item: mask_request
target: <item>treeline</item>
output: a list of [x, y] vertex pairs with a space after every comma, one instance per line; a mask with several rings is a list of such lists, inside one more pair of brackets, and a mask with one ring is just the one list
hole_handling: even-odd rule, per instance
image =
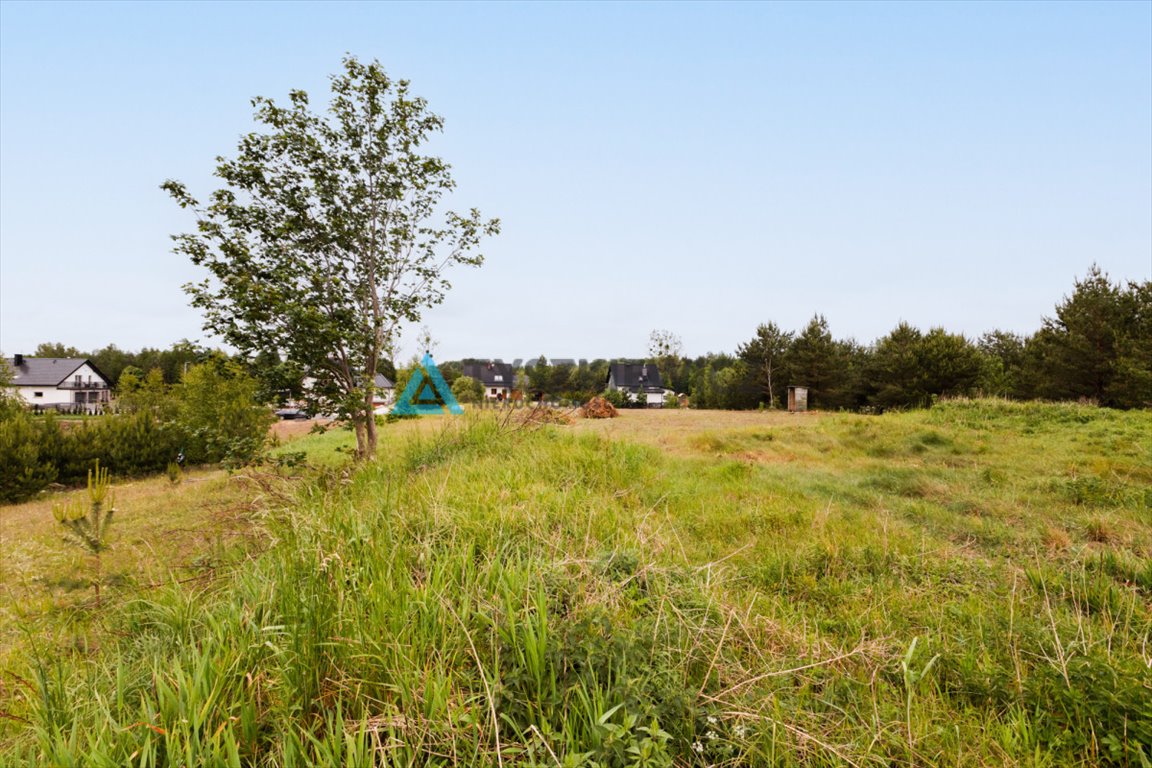
[[693, 360], [671, 361], [671, 387], [691, 394], [694, 406], [738, 409], [784, 405], [788, 384], [808, 386], [810, 407], [826, 409], [878, 409], [926, 406], [938, 397], [984, 395], [1017, 399], [1090, 400], [1116, 409], [1152, 406], [1152, 282], [1115, 284], [1095, 265], [1031, 336], [996, 330], [973, 340], [937, 327], [924, 332], [904, 322], [869, 346], [833, 337], [824, 316], [818, 315], [797, 332], [785, 331], [772, 322], [759, 326], [754, 336], [731, 355], [711, 355]]
[[87, 352], [59, 342], [40, 343], [31, 357], [80, 358], [90, 359], [107, 378], [118, 394], [132, 391], [145, 382], [154, 390], [159, 386], [175, 387], [181, 384], [187, 371], [193, 366], [211, 361], [230, 360], [242, 366], [257, 382], [255, 397], [260, 403], [280, 403], [301, 397], [303, 373], [299, 367], [285, 363], [274, 353], [259, 355], [251, 360], [230, 356], [218, 349], [211, 348], [183, 339], [166, 349], [146, 347], [138, 351], [124, 350], [113, 344]]
[[116, 475], [128, 476], [162, 472], [174, 461], [188, 465], [221, 463], [240, 464], [252, 460], [262, 451], [273, 416], [269, 409], [257, 403], [258, 384], [242, 364], [217, 355], [189, 366], [175, 386], [165, 383], [158, 369], [140, 379], [127, 370], [120, 378], [119, 415], [68, 422], [52, 415], [34, 416], [0, 386], [0, 502], [24, 501], [55, 482], [64, 485], [82, 484], [97, 460]]
[[[647, 361], [659, 367], [665, 387], [688, 396], [693, 407], [735, 409], [784, 406], [788, 384], [808, 386], [810, 407], [825, 409], [873, 410], [926, 406], [939, 397], [983, 394], [1017, 399], [1090, 400], [1109, 407], [1128, 408], [1152, 406], [1152, 282], [1115, 283], [1095, 265], [1029, 337], [997, 329], [974, 340], [936, 327], [924, 332], [904, 322], [870, 345], [834, 337], [824, 317], [818, 314], [801, 330], [786, 330], [771, 322], [759, 326], [751, 338], [731, 353], [712, 353], [694, 358], [682, 357], [678, 338], [665, 331], [654, 331]], [[218, 353], [183, 340], [167, 350], [149, 348], [130, 353], [112, 345], [87, 353], [59, 344], [40, 344], [36, 356], [89, 358], [118, 386], [126, 373], [128, 382], [157, 377], [170, 386], [179, 382], [185, 368]], [[554, 365], [543, 357], [517, 371], [516, 387], [530, 400], [542, 397], [582, 402], [604, 391], [610, 360], [599, 359]], [[256, 396], [259, 401], [281, 403], [301, 397], [304, 371], [270, 352], [242, 363], [260, 383]], [[488, 361], [468, 359], [440, 364], [443, 375], [463, 401], [480, 398], [479, 383], [458, 382], [464, 363]], [[382, 360], [380, 370], [402, 389], [411, 371]]]
[[185, 339], [174, 344], [168, 349], [146, 347], [138, 351], [122, 350], [114, 344], [90, 351], [82, 351], [75, 347], [56, 342], [40, 343], [30, 357], [86, 358], [91, 360], [114, 386], [126, 369], [133, 369], [140, 378], [153, 370], [159, 371], [165, 383], [173, 385], [179, 382], [184, 371], [188, 366], [204, 361], [213, 351]]
[[[659, 367], [665, 387], [689, 396], [693, 408], [744, 409], [784, 406], [789, 384], [808, 386], [810, 408], [870, 410], [926, 406], [939, 397], [985, 395], [1017, 399], [1090, 400], [1109, 407], [1131, 408], [1152, 406], [1152, 282], [1115, 284], [1095, 265], [1031, 336], [996, 330], [973, 340], [937, 327], [924, 332], [904, 322], [870, 345], [834, 337], [825, 318], [818, 314], [799, 331], [786, 330], [771, 322], [759, 326], [752, 337], [731, 354], [710, 354], [693, 358], [681, 357], [679, 340], [667, 331], [654, 331], [648, 361]], [[583, 401], [604, 390], [610, 361], [602, 359], [554, 366], [542, 358], [519, 371], [517, 385], [529, 396]], [[450, 384], [460, 375], [460, 363], [446, 363], [441, 368]], [[456, 385], [453, 390], [463, 393], [471, 388]]]

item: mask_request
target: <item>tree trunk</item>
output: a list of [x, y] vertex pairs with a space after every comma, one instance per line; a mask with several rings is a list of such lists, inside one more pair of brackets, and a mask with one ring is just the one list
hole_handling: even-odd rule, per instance
[[364, 443], [360, 444], [361, 452], [360, 459], [374, 460], [377, 446], [377, 430], [375, 416], [374, 404], [376, 365], [375, 361], [378, 354], [378, 349], [374, 349], [365, 375], [363, 408], [364, 418]]
[[369, 457], [367, 439], [367, 425], [364, 419], [359, 414], [352, 417], [357, 444], [356, 456], [357, 460], [362, 460]]
[[373, 460], [376, 454], [378, 439], [378, 432], [374, 412], [370, 410], [368, 415], [368, 419], [366, 425], [366, 448], [368, 453], [366, 458]]

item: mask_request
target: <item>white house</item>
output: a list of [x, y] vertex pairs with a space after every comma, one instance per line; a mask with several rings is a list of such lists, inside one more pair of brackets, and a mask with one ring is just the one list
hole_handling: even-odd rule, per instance
[[462, 375], [470, 377], [479, 382], [482, 386], [484, 399], [502, 402], [512, 399], [515, 388], [515, 370], [512, 365], [498, 361], [491, 361], [486, 363], [465, 363], [462, 367]]
[[18, 354], [13, 358], [2, 361], [11, 368], [12, 378], [11, 385], [19, 396], [31, 407], [45, 409], [94, 411], [102, 408], [110, 399], [111, 382], [96, 367], [90, 360], [81, 358], [46, 358], [28, 357]]
[[660, 373], [655, 365], [644, 363], [612, 362], [610, 366], [606, 384], [608, 391], [623, 391], [631, 401], [635, 402], [641, 399], [645, 406], [651, 408], [663, 408], [665, 394], [671, 392], [662, 386]]
[[[396, 397], [395, 387], [393, 382], [381, 373], [376, 373], [374, 379], [373, 412], [379, 415], [385, 415], [389, 412]], [[306, 392], [312, 389], [317, 383], [317, 377], [307, 376], [302, 379], [302, 387]]]
[[381, 415], [386, 415], [391, 409], [392, 404], [396, 396], [394, 383], [382, 374], [378, 373], [374, 377], [375, 391], [373, 404], [374, 408], [374, 413]]

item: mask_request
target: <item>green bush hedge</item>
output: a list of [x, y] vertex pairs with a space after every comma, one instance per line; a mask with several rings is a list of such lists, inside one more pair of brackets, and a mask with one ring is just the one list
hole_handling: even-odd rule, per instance
[[0, 502], [24, 501], [54, 482], [68, 485], [85, 483], [88, 471], [97, 460], [118, 477], [162, 472], [182, 453], [189, 464], [244, 464], [262, 452], [273, 416], [270, 410], [257, 402], [257, 385], [237, 363], [222, 359], [212, 359], [188, 369], [181, 384], [168, 389], [159, 379], [152, 387], [127, 393], [123, 399], [129, 412], [76, 422], [62, 422], [51, 414], [34, 418], [21, 408], [7, 407], [0, 411]]
[[0, 422], [0, 502], [24, 501], [54, 482], [68, 485], [82, 483], [97, 459], [114, 473], [121, 476], [138, 475], [162, 471], [180, 453], [181, 431], [176, 425], [161, 425], [151, 413], [112, 416], [66, 425], [51, 415], [34, 419], [24, 414], [9, 417]]

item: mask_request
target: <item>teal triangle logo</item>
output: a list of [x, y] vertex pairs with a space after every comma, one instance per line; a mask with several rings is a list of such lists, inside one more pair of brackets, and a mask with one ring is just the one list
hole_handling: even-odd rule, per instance
[[405, 389], [391, 412], [400, 415], [421, 415], [449, 413], [459, 415], [464, 411], [457, 401], [430, 355], [426, 354], [420, 364], [413, 373]]

